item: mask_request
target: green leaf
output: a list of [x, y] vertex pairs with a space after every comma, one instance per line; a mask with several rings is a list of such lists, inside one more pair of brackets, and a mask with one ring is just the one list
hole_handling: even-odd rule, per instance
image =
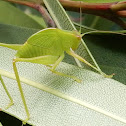
[[83, 24], [89, 27], [95, 29], [104, 31], [102, 30], [109, 30], [107, 31], [112, 30], [118, 30], [121, 28], [119, 26], [112, 22], [104, 18], [100, 18], [102, 17], [92, 15], [86, 14], [84, 17], [84, 19]]
[[42, 18], [42, 17], [32, 14], [27, 14], [38, 23], [44, 27], [42, 28], [47, 28], [46, 24]]
[[16, 25], [24, 27], [33, 28], [39, 29], [43, 28], [42, 25], [41, 25], [30, 17], [29, 16], [25, 14], [21, 11], [15, 7], [10, 4], [10, 3], [2, 1], [0, 1], [0, 17], [3, 17], [1, 18], [0, 19], [0, 23], [9, 24]]
[[1, 123], [0, 121], [0, 126], [3, 126]]
[[115, 2], [126, 1], [124, 0], [71, 0], [74, 1], [80, 1], [92, 3], [106, 3]]
[[19, 27], [12, 25], [0, 24], [0, 42], [12, 44], [23, 44], [28, 38], [29, 37], [36, 32], [40, 30], [41, 29], [35, 29], [29, 28]]
[[93, 31], [95, 32], [90, 32], [90, 33], [85, 35], [84, 38], [84, 39], [86, 43], [90, 49], [92, 53], [96, 60], [103, 70], [104, 71], [108, 73], [108, 74], [115, 73], [114, 79], [115, 79], [125, 84], [126, 84], [126, 80], [125, 76], [126, 72], [126, 42], [125, 44], [126, 38], [126, 34], [122, 34], [126, 32], [124, 30], [121, 34], [120, 32], [122, 31], [117, 32], [113, 32], [107, 31], [106, 32], [102, 31]]
[[[30, 113], [31, 117], [28, 123], [38, 126], [52, 125], [68, 126], [72, 125], [73, 126], [84, 124], [87, 126], [100, 125], [106, 126], [107, 125], [116, 126], [114, 125], [123, 126], [126, 124], [126, 119], [125, 121], [126, 116], [125, 112], [126, 108], [125, 103], [126, 96], [125, 93], [126, 87], [122, 84], [112, 79], [103, 78], [102, 76], [98, 74], [88, 70], [79, 68], [65, 63], [61, 63], [56, 70], [76, 76], [82, 80], [81, 85], [69, 78], [58, 76], [49, 71], [45, 66], [37, 64], [27, 63], [17, 63], [18, 69], [20, 76], [25, 96]], [[9, 102], [9, 100], [5, 92], [0, 84], [1, 93], [0, 98], [1, 99], [0, 106], [4, 111], [20, 119], [25, 119], [26, 115], [24, 109], [20, 96], [16, 81], [15, 82], [15, 77], [13, 73], [12, 62], [13, 56], [14, 58], [15, 51], [4, 47], [0, 47], [0, 74], [4, 76], [3, 78], [8, 88], [10, 93], [14, 100], [14, 105], [5, 111], [4, 108]]]

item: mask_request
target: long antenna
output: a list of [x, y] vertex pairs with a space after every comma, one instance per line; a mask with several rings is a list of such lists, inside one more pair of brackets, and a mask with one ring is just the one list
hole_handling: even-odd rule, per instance
[[80, 3], [80, 27], [79, 32], [81, 35], [81, 31], [82, 19], [82, 11], [81, 4], [81, 0]]

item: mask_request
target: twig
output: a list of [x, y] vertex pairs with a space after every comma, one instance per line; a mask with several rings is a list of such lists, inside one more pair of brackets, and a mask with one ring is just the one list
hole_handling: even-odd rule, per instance
[[113, 10], [115, 12], [119, 11], [126, 10], [126, 2], [125, 1], [123, 2], [117, 2], [119, 3], [111, 6], [111, 10]]
[[40, 5], [35, 4], [33, 7], [34, 9], [38, 10], [41, 14], [45, 22], [47, 23], [48, 27], [56, 27], [56, 26], [53, 20], [50, 16], [46, 9], [42, 6]]
[[[80, 5], [80, 1], [61, 0], [59, 0], [65, 9], [68, 10], [73, 11], [80, 12], [80, 7], [81, 5], [81, 9], [83, 13], [91, 14], [103, 17], [104, 18], [105, 18], [114, 22], [124, 29], [126, 29], [126, 23], [121, 19], [120, 18], [120, 17], [124, 17], [125, 19], [126, 15], [126, 1], [122, 2], [105, 3], [91, 3], [81, 2], [81, 3]], [[44, 9], [42, 8], [41, 8], [43, 12], [42, 13], [39, 7], [39, 9], [35, 7], [34, 7], [36, 4], [38, 5], [36, 1], [36, 3], [34, 2], [29, 2], [18, 0], [19, 1], [15, 0], [5, 0], [7, 1], [21, 4], [25, 5], [30, 6], [31, 4], [34, 4], [34, 6], [33, 5], [31, 7], [33, 6], [33, 8], [37, 9], [42, 15], [47, 15]], [[42, 16], [46, 18], [44, 19], [48, 21], [46, 22], [53, 22], [50, 19], [45, 16]], [[40, 4], [43, 5], [43, 4], [42, 0]], [[53, 25], [52, 23], [51, 25]]]
[[125, 10], [123, 11], [118, 11], [115, 13], [121, 17], [126, 18], [126, 11]]
[[[118, 5], [119, 3], [121, 8], [121, 5], [123, 5], [122, 3], [115, 2], [111, 3], [98, 3], [100, 4], [96, 3], [98, 4], [94, 3], [91, 3], [81, 2], [81, 6], [79, 1], [78, 1], [62, 0], [60, 0], [60, 1], [66, 10], [70, 10], [78, 12], [80, 11], [80, 5], [83, 13], [91, 14], [105, 18], [114, 22], [124, 29], [126, 29], [126, 23], [121, 19], [118, 17], [125, 17], [126, 15], [125, 15], [126, 13], [122, 12], [115, 11], [116, 5], [119, 9], [119, 6], [117, 6], [117, 3]], [[114, 8], [114, 12], [112, 8], [112, 6]], [[124, 10], [124, 6], [122, 7]], [[121, 10], [123, 9], [120, 9], [120, 11]]]
[[41, 5], [37, 3], [33, 2], [22, 1], [10, 0], [6, 0], [6, 1], [19, 4], [23, 5], [28, 6], [37, 10], [40, 12], [43, 18], [47, 25], [47, 27], [56, 27], [55, 23], [54, 22], [45, 8]]

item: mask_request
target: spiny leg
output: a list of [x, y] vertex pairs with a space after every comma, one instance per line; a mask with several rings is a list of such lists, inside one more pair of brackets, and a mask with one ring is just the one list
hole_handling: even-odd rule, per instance
[[29, 120], [30, 116], [26, 102], [22, 88], [20, 80], [17, 69], [16, 64], [16, 62], [14, 58], [13, 60], [13, 67], [15, 74], [15, 75], [18, 85], [21, 96], [25, 109], [27, 116], [27, 117], [23, 122], [24, 124]]
[[87, 61], [83, 58], [75, 53], [74, 52], [72, 49], [66, 52], [68, 53], [68, 54], [76, 58], [82, 62], [86, 64], [97, 71], [102, 75], [105, 77], [110, 78], [112, 78], [114, 74], [108, 75], [105, 74], [105, 73], [98, 69]]
[[50, 70], [54, 73], [58, 75], [68, 77], [73, 79], [79, 83], [81, 82], [81, 80], [74, 76], [69, 75], [59, 72], [55, 71], [56, 68], [63, 59], [64, 57], [64, 52], [58, 59], [55, 63], [51, 68]]
[[5, 85], [3, 80], [0, 74], [0, 80], [4, 89], [10, 100], [10, 103], [4, 108], [7, 109], [14, 104], [13, 101], [13, 100], [10, 94], [9, 95], [9, 91], [7, 89], [6, 85]]

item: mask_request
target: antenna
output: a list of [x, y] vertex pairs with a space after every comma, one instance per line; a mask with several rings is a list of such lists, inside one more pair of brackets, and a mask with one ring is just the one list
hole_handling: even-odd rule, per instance
[[80, 3], [80, 27], [79, 32], [81, 35], [81, 31], [82, 19], [82, 11], [81, 4], [81, 0]]

